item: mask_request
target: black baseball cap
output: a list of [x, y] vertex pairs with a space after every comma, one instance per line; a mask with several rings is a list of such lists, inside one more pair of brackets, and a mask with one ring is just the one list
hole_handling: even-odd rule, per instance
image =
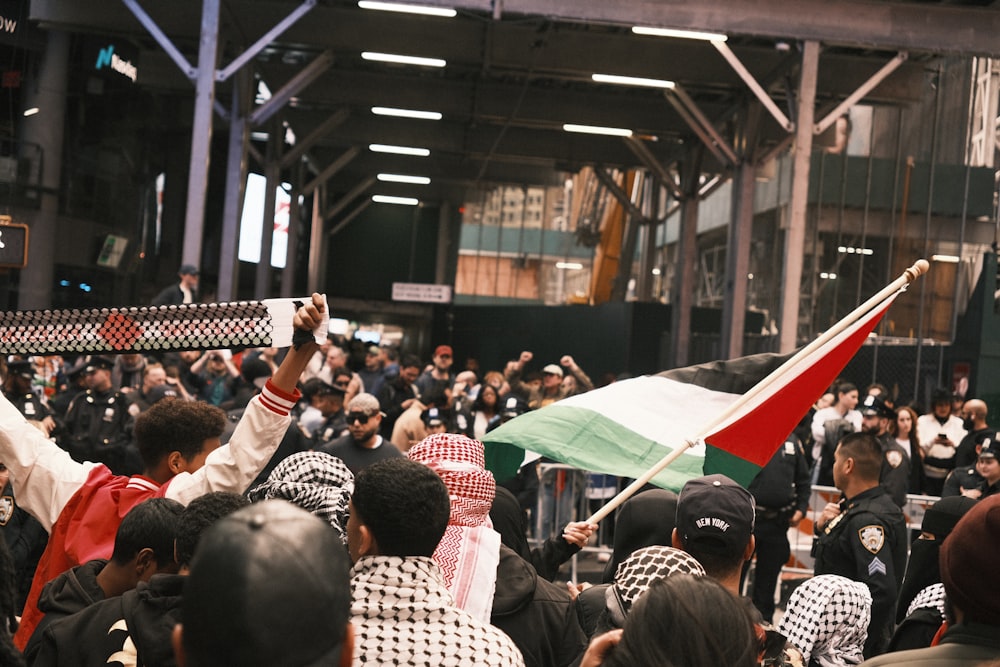
[[745, 550], [753, 533], [755, 518], [755, 502], [751, 493], [731, 479], [721, 474], [714, 474], [690, 480], [682, 488], [678, 501], [676, 519], [676, 528], [686, 546], [697, 544], [699, 551], [734, 557]]
[[883, 418], [894, 419], [896, 416], [896, 412], [885, 404], [885, 403], [879, 396], [873, 395], [869, 395], [864, 398], [861, 410], [862, 414], [868, 416], [877, 416]]

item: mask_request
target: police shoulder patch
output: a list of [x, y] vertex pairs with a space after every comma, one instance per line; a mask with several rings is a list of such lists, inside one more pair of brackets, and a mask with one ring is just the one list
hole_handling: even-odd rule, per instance
[[12, 496], [3, 495], [5, 496], [0, 496], [0, 526], [6, 526], [13, 514], [15, 506]]
[[883, 525], [868, 525], [858, 530], [859, 538], [863, 546], [873, 554], [879, 553], [884, 544], [885, 534]]
[[898, 467], [902, 462], [904, 454], [902, 452], [895, 450], [891, 450], [885, 453], [886, 459], [889, 464], [892, 468]]

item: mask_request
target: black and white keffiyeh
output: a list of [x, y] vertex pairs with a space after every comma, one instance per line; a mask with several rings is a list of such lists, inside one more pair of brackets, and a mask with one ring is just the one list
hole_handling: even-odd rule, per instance
[[906, 616], [909, 616], [919, 609], [926, 608], [935, 609], [940, 616], [944, 617], [945, 609], [946, 594], [943, 583], [935, 583], [921, 590], [915, 597], [907, 609]]
[[866, 640], [871, 613], [872, 597], [867, 585], [836, 575], [818, 575], [798, 586], [792, 594], [778, 628], [791, 644], [802, 652], [805, 665], [811, 661], [824, 667], [840, 667], [859, 664], [864, 660], [862, 650]]
[[247, 492], [247, 497], [253, 502], [276, 498], [284, 499], [318, 516], [331, 524], [346, 546], [346, 528], [349, 512], [348, 503], [354, 488], [354, 475], [339, 458], [323, 452], [308, 451], [293, 454], [281, 461], [268, 476], [268, 480]]
[[696, 576], [705, 576], [705, 570], [697, 560], [686, 552], [672, 547], [662, 546], [651, 546], [637, 550], [618, 566], [613, 585], [621, 600], [623, 612], [627, 615], [635, 601], [657, 580], [677, 574], [688, 574]]

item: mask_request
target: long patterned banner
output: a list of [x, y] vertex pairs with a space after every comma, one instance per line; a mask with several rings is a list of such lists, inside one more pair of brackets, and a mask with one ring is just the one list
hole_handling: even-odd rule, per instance
[[[0, 354], [38, 355], [72, 353], [82, 354], [144, 352], [148, 351], [269, 347], [285, 347], [291, 344], [293, 315], [299, 306], [310, 301], [309, 297], [294, 299], [270, 299], [261, 301], [145, 307], [59, 310], [11, 311], [0, 313]], [[325, 339], [329, 319], [327, 306], [323, 325], [314, 334], [318, 343]]]

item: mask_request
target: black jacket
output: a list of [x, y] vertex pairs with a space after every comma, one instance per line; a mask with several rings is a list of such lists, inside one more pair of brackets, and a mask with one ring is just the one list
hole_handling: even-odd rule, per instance
[[522, 653], [526, 667], [564, 667], [573, 663], [586, 649], [587, 639], [579, 625], [571, 598], [565, 589], [540, 577], [531, 565], [506, 546], [501, 546], [491, 623], [511, 637]]
[[105, 559], [95, 559], [70, 569], [45, 584], [39, 597], [37, 607], [46, 615], [41, 618], [25, 648], [24, 655], [28, 664], [33, 664], [41, 645], [44, 632], [48, 626], [105, 599], [104, 591], [95, 579], [109, 561]]
[[171, 640], [174, 626], [180, 622], [181, 595], [186, 577], [181, 575], [159, 574], [153, 576], [148, 583], [140, 583], [138, 587], [120, 596], [99, 602], [78, 613], [51, 624], [43, 633], [40, 648], [33, 666], [46, 667], [75, 667], [121, 663], [154, 667], [173, 667], [175, 663]]

